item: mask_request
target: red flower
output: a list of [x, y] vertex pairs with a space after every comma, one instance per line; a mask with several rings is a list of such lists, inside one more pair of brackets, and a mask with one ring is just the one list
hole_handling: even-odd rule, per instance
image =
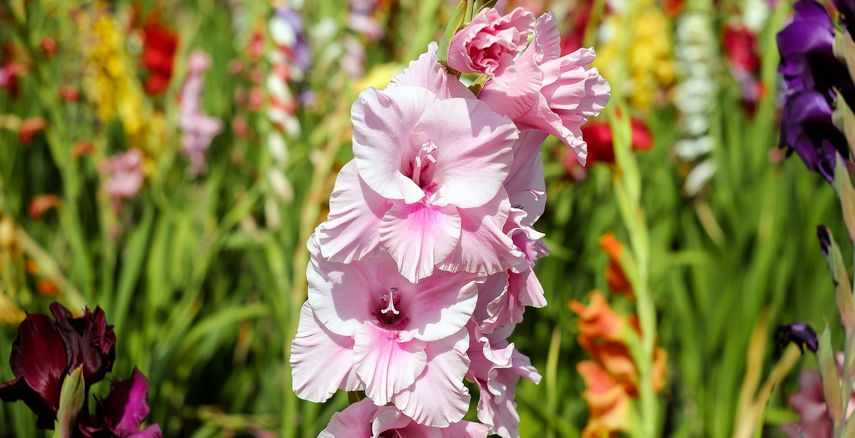
[[751, 30], [744, 26], [731, 24], [725, 27], [723, 38], [723, 46], [731, 64], [748, 72], [756, 72], [760, 67], [761, 61], [757, 49], [757, 37]]
[[[582, 126], [583, 139], [588, 143], [588, 163], [585, 168], [589, 168], [595, 163], [599, 162], [611, 164], [615, 163], [613, 136], [609, 122], [595, 121]], [[643, 121], [632, 117], [631, 122], [632, 132], [631, 136], [632, 150], [646, 151], [651, 149], [653, 144], [653, 136]], [[562, 161], [567, 172], [574, 173], [579, 164], [571, 154], [565, 154]]]
[[174, 58], [178, 44], [177, 34], [161, 24], [152, 21], [142, 27], [143, 39], [143, 49], [141, 57], [141, 61], [148, 73], [145, 83], [145, 89], [148, 94], [155, 95], [162, 93], [168, 86], [173, 74]]

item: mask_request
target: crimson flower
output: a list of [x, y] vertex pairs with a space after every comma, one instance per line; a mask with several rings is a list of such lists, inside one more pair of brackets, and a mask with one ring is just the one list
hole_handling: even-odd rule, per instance
[[177, 34], [161, 24], [155, 22], [151, 22], [143, 26], [142, 32], [143, 38], [142, 65], [146, 68], [148, 75], [144, 84], [146, 93], [153, 95], [157, 95], [163, 92], [168, 86], [173, 73], [174, 59], [178, 44]]

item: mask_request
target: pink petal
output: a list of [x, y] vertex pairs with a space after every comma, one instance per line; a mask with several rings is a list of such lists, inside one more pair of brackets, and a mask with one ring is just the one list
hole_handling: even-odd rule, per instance
[[350, 405], [341, 412], [334, 414], [326, 428], [319, 433], [318, 438], [369, 438], [374, 436], [371, 429], [372, 419], [378, 408], [370, 399], [366, 398], [362, 400]]
[[377, 193], [388, 199], [402, 199], [409, 203], [415, 202], [423, 198], [424, 194], [420, 187], [401, 172], [403, 166], [408, 165], [414, 152], [410, 142], [411, 133], [425, 108], [438, 98], [427, 89], [407, 86], [394, 88], [386, 92], [382, 92], [369, 88], [361, 93], [352, 108], [351, 115], [353, 126], [353, 151], [355, 164], [363, 181]]
[[374, 311], [370, 294], [377, 292], [371, 273], [374, 266], [370, 263], [354, 262], [347, 264], [330, 262], [315, 254], [311, 254], [309, 264], [307, 268], [308, 300], [318, 320], [328, 329], [335, 334], [352, 337], [365, 320], [373, 320], [372, 312]]
[[418, 428], [419, 425], [414, 425], [412, 420], [406, 416], [393, 406], [384, 406], [379, 408], [374, 416], [372, 423], [372, 433], [374, 437], [378, 437], [383, 433], [389, 431], [395, 431], [397, 436], [410, 436], [402, 433], [404, 429], [412, 429], [412, 426], [418, 426], [413, 430], [408, 431], [418, 433], [423, 431]]
[[428, 140], [437, 145], [435, 167], [431, 180], [440, 187], [441, 198], [450, 204], [463, 208], [470, 208], [483, 205], [494, 197], [507, 176], [512, 159], [514, 141], [518, 138], [518, 132], [511, 120], [497, 114], [485, 104], [476, 100], [455, 98], [438, 102], [426, 109], [414, 131], [414, 137], [419, 141]]
[[421, 87], [431, 91], [439, 98], [444, 99], [455, 97], [474, 98], [472, 92], [454, 76], [449, 75], [445, 68], [438, 62], [437, 53], [438, 48], [436, 42], [431, 42], [428, 46], [428, 51], [420, 56], [416, 61], [412, 61], [404, 71], [393, 78], [387, 90], [395, 87], [408, 86]]
[[[533, 57], [525, 55], [512, 66], [508, 68], [500, 75], [487, 82], [477, 97], [488, 105], [496, 112], [515, 120], [530, 110], [536, 105], [542, 84], [544, 74], [534, 61]], [[533, 50], [529, 48], [525, 53]]]
[[465, 438], [487, 438], [490, 428], [485, 425], [478, 423], [466, 421], [462, 421], [451, 425], [447, 428], [442, 430], [442, 438], [456, 438], [460, 437]]
[[507, 295], [508, 283], [508, 272], [501, 272], [496, 274], [488, 276], [483, 283], [478, 285], [478, 299], [475, 310], [473, 313], [473, 320], [478, 326], [480, 331], [486, 333], [491, 332], [495, 326], [500, 325], [501, 321], [497, 321], [497, 317], [488, 310], [489, 305], [496, 299]]
[[384, 405], [392, 399], [393, 395], [410, 386], [422, 372], [426, 365], [425, 342], [417, 340], [401, 341], [397, 332], [381, 329], [370, 323], [365, 323], [355, 335], [354, 356], [356, 372], [359, 378], [364, 382], [366, 395], [372, 399], [378, 405]]
[[559, 58], [561, 49], [560, 46], [560, 35], [554, 19], [549, 12], [540, 16], [535, 23], [535, 40], [534, 44], [537, 51], [538, 58], [537, 60], [539, 64], [555, 59]]
[[338, 175], [330, 200], [330, 212], [327, 219], [318, 229], [318, 237], [322, 255], [332, 261], [346, 263], [363, 258], [379, 245], [379, 223], [386, 212], [391, 206], [391, 202], [376, 193], [360, 178], [354, 162], [350, 161], [343, 167]]
[[467, 388], [462, 384], [470, 363], [466, 354], [469, 342], [466, 330], [462, 329], [457, 333], [442, 340], [431, 342], [426, 346], [427, 364], [423, 373], [412, 385], [395, 395], [394, 403], [402, 412], [420, 424], [436, 427], [445, 427], [462, 419], [468, 409], [470, 398]]
[[425, 341], [435, 341], [453, 335], [465, 326], [470, 319], [476, 305], [478, 288], [474, 276], [463, 274], [453, 274], [440, 271], [436, 271], [433, 275], [418, 282], [414, 288], [403, 289], [399, 290], [407, 307], [404, 311], [409, 319], [406, 332], [401, 333], [402, 338], [412, 337]]
[[496, 196], [489, 202], [478, 208], [458, 209], [461, 219], [461, 237], [454, 251], [439, 265], [440, 269], [452, 272], [458, 272], [463, 271], [484, 276], [504, 271], [524, 260], [524, 256], [514, 245], [512, 240], [503, 232], [503, 228], [508, 219], [510, 208], [510, 203], [504, 189], [500, 189]]
[[509, 279], [510, 289], [514, 294], [514, 290], [518, 288], [516, 292], [519, 298], [520, 303], [526, 306], [538, 308], [542, 308], [546, 306], [547, 302], [544, 295], [544, 290], [538, 278], [533, 270], [529, 270], [518, 274], [512, 272]]
[[330, 398], [338, 389], [356, 390], [358, 381], [348, 376], [352, 375], [354, 339], [337, 335], [324, 328], [315, 316], [308, 302], [302, 306], [297, 335], [292, 343], [290, 360], [293, 389], [299, 398], [315, 402], [323, 402]]
[[386, 214], [380, 224], [380, 242], [395, 261], [401, 274], [413, 283], [431, 274], [436, 264], [446, 258], [454, 249], [460, 237], [461, 220], [455, 207], [434, 207], [422, 203], [410, 204], [396, 203]]
[[543, 164], [540, 151], [542, 145], [548, 134], [543, 131], [528, 130], [521, 132], [519, 140], [514, 144], [514, 159], [508, 176], [506, 180], [505, 185], [512, 207], [524, 210], [526, 214], [525, 225], [531, 226], [544, 213], [546, 202], [546, 197]]

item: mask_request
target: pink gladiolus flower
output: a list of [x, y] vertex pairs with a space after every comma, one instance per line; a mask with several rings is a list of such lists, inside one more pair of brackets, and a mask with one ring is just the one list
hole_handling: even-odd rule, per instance
[[479, 385], [480, 398], [478, 404], [478, 419], [485, 424], [490, 426], [490, 432], [505, 438], [518, 437], [519, 417], [517, 412], [515, 398], [516, 385], [521, 377], [527, 378], [538, 384], [542, 378], [531, 365], [529, 358], [516, 350], [514, 344], [507, 342], [507, 337], [512, 331], [514, 326], [507, 326], [488, 335], [480, 335], [477, 329], [470, 326], [470, 346], [468, 352], [471, 364], [467, 379]]
[[534, 16], [529, 12], [521, 8], [517, 8], [507, 15], [502, 16], [495, 9], [487, 8], [481, 12], [462, 30], [453, 37], [449, 46], [448, 65], [461, 72], [470, 73], [483, 73], [491, 77], [502, 74], [507, 67], [513, 65], [514, 59], [526, 46], [529, 38], [533, 32]]
[[608, 84], [595, 68], [590, 67], [594, 57], [593, 49], [580, 49], [566, 56], [560, 57], [560, 36], [551, 15], [545, 14], [536, 21], [534, 40], [514, 64], [486, 83], [478, 98], [489, 104], [494, 110], [511, 118], [520, 129], [532, 129], [544, 131], [557, 137], [567, 144], [576, 155], [580, 163], [584, 165], [587, 153], [586, 144], [582, 137], [581, 127], [588, 118], [596, 116], [605, 106], [609, 98], [610, 89]]
[[303, 310], [298, 334], [292, 346], [292, 360], [294, 389], [298, 396], [311, 401], [324, 402], [338, 389], [364, 389], [366, 395], [380, 405], [392, 402], [403, 412], [421, 424], [443, 427], [460, 420], [468, 409], [469, 395], [462, 382], [469, 365], [466, 353], [468, 338], [465, 328], [475, 306], [477, 289], [474, 275], [439, 272], [414, 284], [400, 275], [393, 261], [383, 254], [347, 264], [329, 262], [316, 255], [316, 248], [312, 248], [313, 255], [308, 269], [309, 299]]
[[412, 282], [431, 275], [435, 267], [450, 272], [464, 271], [481, 275], [499, 272], [518, 262], [522, 256], [501, 231], [511, 207], [502, 185], [510, 170], [517, 130], [509, 119], [499, 115], [481, 102], [453, 76], [448, 75], [437, 61], [435, 42], [424, 54], [382, 91], [369, 89], [361, 93], [352, 110], [354, 159], [340, 173], [331, 198], [329, 220], [319, 228], [320, 249], [324, 257], [341, 262], [360, 260], [379, 246], [391, 255], [402, 275]]
[[344, 411], [337, 413], [332, 417], [328, 426], [319, 434], [319, 438], [377, 438], [383, 436], [415, 437], [458, 438], [487, 438], [488, 428], [482, 424], [465, 421], [458, 422], [441, 429], [426, 426], [416, 423], [391, 406], [377, 407], [368, 398], [348, 406]]
[[197, 174], [204, 170], [206, 153], [214, 137], [222, 131], [222, 122], [216, 118], [205, 115], [202, 110], [202, 92], [204, 80], [203, 75], [210, 67], [211, 61], [209, 56], [201, 51], [195, 51], [190, 56], [188, 63], [188, 77], [180, 93], [180, 108], [178, 125], [183, 134], [182, 139], [182, 151], [190, 161], [192, 174]]
[[105, 178], [103, 185], [104, 191], [114, 204], [114, 208], [118, 209], [122, 201], [134, 198], [137, 194], [142, 186], [144, 180], [144, 176], [142, 170], [142, 153], [137, 149], [132, 149], [127, 152], [112, 157], [106, 160], [99, 165], [99, 171]]

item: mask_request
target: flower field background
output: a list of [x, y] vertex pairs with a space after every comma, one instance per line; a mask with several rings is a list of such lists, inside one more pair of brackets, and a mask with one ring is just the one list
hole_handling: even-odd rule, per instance
[[[0, 382], [18, 376], [5, 363], [26, 313], [46, 313], [55, 300], [77, 315], [100, 306], [115, 331], [115, 359], [109, 383], [140, 371], [148, 378], [148, 424], [159, 424], [164, 436], [315, 436], [359, 394], [340, 391], [323, 405], [302, 400], [292, 391], [291, 348], [307, 293], [308, 239], [327, 215], [337, 173], [353, 158], [351, 108], [363, 88], [382, 88], [434, 41], [442, 42], [459, 2], [442, 0], [126, 1], [9, 0], [0, 4], [0, 359]], [[781, 426], [800, 422], [799, 403], [787, 398], [800, 390], [799, 371], [817, 368], [815, 357], [781, 341], [779, 326], [802, 321], [820, 329], [828, 322], [833, 340], [842, 339], [833, 281], [816, 234], [821, 223], [841, 242], [847, 232], [832, 180], [835, 170], [809, 172], [798, 156], [779, 146], [784, 100], [777, 35], [793, 18], [793, 2], [760, 0], [500, 1], [506, 12], [520, 5], [536, 16], [551, 11], [561, 34], [561, 55], [589, 46], [597, 52], [593, 65], [612, 87], [608, 107], [581, 129], [589, 150], [584, 167], [561, 141], [550, 136], [542, 148], [547, 208], [536, 226], [550, 252], [535, 268], [549, 306], [528, 309], [511, 339], [543, 376], [539, 384], [521, 378], [516, 393], [520, 437], [610, 436], [748, 437], [781, 435]], [[27, 404], [0, 404], [0, 437], [44, 436]], [[651, 351], [647, 363], [635, 363], [633, 350]], [[106, 398], [109, 386], [92, 387], [95, 397]], [[616, 326], [634, 335], [605, 337]], [[474, 406], [464, 418], [478, 421]], [[843, 244], [843, 261], [853, 256]]]

